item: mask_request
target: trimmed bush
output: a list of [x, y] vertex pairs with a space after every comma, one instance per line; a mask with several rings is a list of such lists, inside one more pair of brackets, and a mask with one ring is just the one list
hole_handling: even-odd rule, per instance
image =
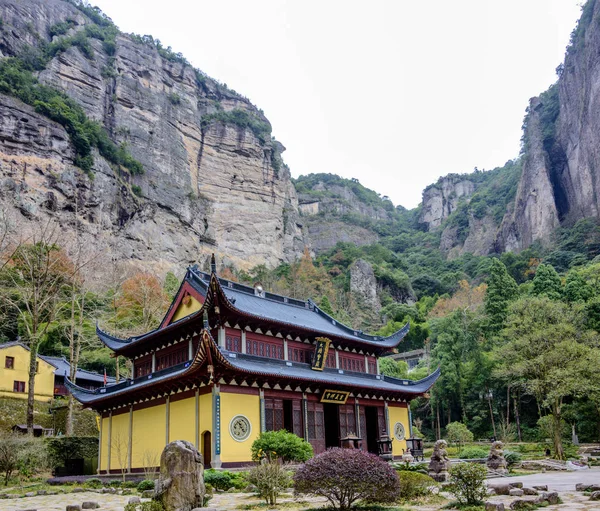
[[312, 447], [308, 442], [294, 434], [282, 429], [278, 431], [272, 431], [264, 432], [252, 443], [252, 460], [257, 461], [265, 458], [272, 459], [273, 457], [282, 459], [285, 462], [304, 462], [313, 457], [314, 453]]
[[429, 494], [430, 492], [429, 488], [438, 485], [430, 476], [421, 473], [408, 471], [399, 471], [398, 474], [400, 481], [400, 499], [404, 500], [408, 500]]
[[489, 450], [484, 448], [472, 446], [464, 448], [460, 451], [460, 457], [463, 459], [472, 459], [487, 458], [489, 454]]
[[391, 466], [376, 456], [361, 450], [351, 449], [332, 448], [308, 461], [298, 469], [294, 477], [294, 485], [296, 492], [300, 493], [325, 497], [335, 509], [342, 511], [348, 510], [355, 502], [361, 499], [374, 502], [394, 502], [400, 495], [400, 482], [397, 474]]
[[247, 483], [245, 480], [245, 473], [234, 473], [227, 471], [216, 471], [212, 469], [204, 471], [204, 482], [214, 488], [218, 490], [226, 491], [233, 487], [237, 489], [243, 488]]
[[487, 494], [485, 482], [487, 475], [487, 469], [485, 465], [465, 462], [452, 466], [450, 470], [450, 483], [449, 490], [461, 505], [474, 505], [479, 504], [483, 501]]
[[509, 451], [505, 451], [504, 456], [508, 466], [510, 467], [515, 465], [521, 462], [522, 460], [522, 455], [516, 452]]
[[152, 480], [142, 480], [137, 486], [137, 490], [140, 492], [148, 490], [153, 490], [155, 487], [155, 482]]
[[101, 479], [97, 478], [90, 478], [85, 481], [84, 485], [86, 488], [97, 489], [102, 488], [103, 486]]

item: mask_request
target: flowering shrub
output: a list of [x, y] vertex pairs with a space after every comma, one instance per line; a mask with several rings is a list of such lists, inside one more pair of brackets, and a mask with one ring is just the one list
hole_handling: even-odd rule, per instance
[[270, 459], [274, 457], [280, 458], [285, 462], [304, 462], [314, 456], [312, 446], [308, 442], [294, 434], [284, 430], [263, 432], [252, 444], [252, 458], [255, 462], [265, 458]]
[[452, 466], [450, 470], [450, 483], [449, 490], [455, 497], [460, 504], [474, 505], [481, 503], [487, 494], [485, 482], [487, 475], [487, 466], [474, 463], [465, 462]]
[[332, 448], [308, 461], [298, 469], [294, 477], [294, 485], [296, 492], [326, 497], [334, 508], [343, 511], [347, 510], [359, 499], [377, 502], [393, 502], [399, 497], [400, 485], [398, 475], [390, 465], [374, 455], [357, 449], [350, 449]]

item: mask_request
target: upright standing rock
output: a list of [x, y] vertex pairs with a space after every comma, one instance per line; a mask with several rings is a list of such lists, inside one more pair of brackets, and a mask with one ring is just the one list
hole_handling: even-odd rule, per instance
[[500, 474], [508, 474], [507, 463], [504, 457], [503, 450], [503, 443], [500, 441], [493, 441], [488, 458], [486, 464], [489, 470], [492, 470]]
[[448, 471], [450, 467], [451, 463], [447, 455], [446, 447], [448, 443], [444, 440], [439, 440], [435, 443], [429, 466], [429, 476], [438, 482], [444, 482], [449, 479], [449, 475]]
[[159, 479], [156, 484], [156, 492], [155, 499], [163, 504], [165, 511], [190, 511], [195, 508], [202, 507], [205, 488], [203, 477], [203, 467], [201, 454], [197, 450], [190, 442], [180, 440], [169, 443], [161, 454]]

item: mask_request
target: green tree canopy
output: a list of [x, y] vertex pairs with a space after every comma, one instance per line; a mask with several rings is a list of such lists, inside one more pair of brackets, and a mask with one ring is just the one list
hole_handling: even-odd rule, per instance
[[565, 399], [584, 395], [595, 390], [597, 383], [597, 369], [590, 361], [598, 359], [600, 338], [597, 332], [585, 329], [585, 318], [580, 309], [561, 302], [552, 301], [548, 296], [523, 298], [511, 306], [506, 328], [501, 332], [506, 343], [497, 349], [496, 354], [500, 366], [496, 369], [497, 374], [536, 398], [540, 406], [548, 410], [556, 426], [553, 440], [556, 458], [564, 458], [564, 451], [560, 434], [560, 427]]
[[501, 328], [506, 318], [509, 303], [517, 297], [518, 291], [518, 285], [508, 272], [505, 265], [498, 259], [494, 258], [490, 270], [490, 274], [487, 283], [487, 289], [484, 301], [485, 311], [488, 317], [488, 327], [491, 332], [498, 332]]
[[561, 299], [562, 293], [562, 287], [560, 277], [552, 265], [548, 264], [540, 264], [537, 269], [533, 282], [533, 294], [537, 296], [542, 296], [544, 295], [553, 300], [557, 300]]

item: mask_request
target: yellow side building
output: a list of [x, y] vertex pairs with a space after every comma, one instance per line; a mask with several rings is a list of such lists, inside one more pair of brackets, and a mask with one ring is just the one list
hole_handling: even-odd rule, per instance
[[[11, 342], [0, 345], [0, 397], [7, 397], [27, 399], [28, 393], [29, 370], [30, 360], [30, 351], [25, 345], [19, 342]], [[55, 372], [56, 368], [41, 358], [37, 356], [37, 370], [35, 378], [35, 399], [39, 401], [50, 401], [54, 396]]]

